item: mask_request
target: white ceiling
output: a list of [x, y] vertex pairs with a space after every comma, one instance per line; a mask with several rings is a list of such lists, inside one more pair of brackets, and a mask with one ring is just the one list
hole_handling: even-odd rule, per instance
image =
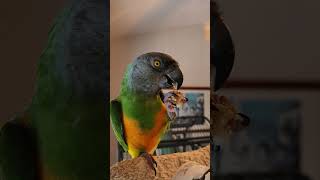
[[110, 6], [111, 12], [111, 19], [110, 23], [111, 37], [116, 37], [142, 33], [149, 32], [166, 29], [188, 26], [192, 25], [209, 23], [210, 19], [210, 7], [209, 0], [111, 0]]

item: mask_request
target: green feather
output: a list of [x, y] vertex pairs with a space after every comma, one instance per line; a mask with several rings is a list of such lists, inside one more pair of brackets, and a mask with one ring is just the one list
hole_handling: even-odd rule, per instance
[[129, 150], [125, 140], [123, 122], [123, 115], [121, 102], [117, 100], [113, 100], [110, 104], [110, 108], [111, 124], [117, 140], [124, 150], [125, 151]]

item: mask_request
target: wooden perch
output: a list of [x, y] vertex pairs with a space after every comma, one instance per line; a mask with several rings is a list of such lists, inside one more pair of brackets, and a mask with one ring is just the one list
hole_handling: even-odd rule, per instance
[[129, 160], [125, 160], [117, 163], [111, 167], [110, 172], [110, 178], [113, 180], [170, 180], [174, 177], [181, 166], [187, 163], [194, 162], [194, 164], [198, 164], [203, 166], [210, 167], [210, 149], [209, 145], [205, 147], [198, 150], [188, 152], [176, 153], [166, 155], [154, 156], [158, 166], [156, 167], [157, 173], [156, 177], [154, 174], [154, 171], [148, 166], [145, 159], [141, 157]]

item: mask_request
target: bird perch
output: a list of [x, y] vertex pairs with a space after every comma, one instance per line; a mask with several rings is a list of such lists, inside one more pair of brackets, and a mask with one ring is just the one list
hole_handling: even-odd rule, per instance
[[154, 171], [148, 166], [145, 159], [141, 157], [129, 160], [125, 160], [117, 163], [111, 167], [110, 172], [110, 178], [113, 180], [170, 180], [175, 176], [182, 166], [191, 162], [200, 166], [209, 167], [210, 159], [210, 149], [209, 145], [205, 147], [194, 151], [178, 153], [169, 154], [165, 155], [153, 156], [157, 163], [157, 168], [156, 166], [157, 173], [155, 177]]

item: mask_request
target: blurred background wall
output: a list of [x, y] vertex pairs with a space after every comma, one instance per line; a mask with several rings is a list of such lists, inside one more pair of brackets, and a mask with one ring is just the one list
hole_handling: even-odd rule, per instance
[[[234, 68], [229, 81], [276, 81], [299, 82], [313, 84], [319, 87], [320, 77], [320, 57], [319, 49], [320, 33], [319, 12], [320, 2], [315, 0], [299, 1], [294, 1], [284, 0], [280, 1], [272, 0], [265, 1], [245, 0], [238, 1], [230, 0], [218, 0], [226, 23], [229, 25], [235, 43], [236, 51], [236, 59]], [[274, 98], [295, 96], [301, 99], [302, 110], [301, 135], [300, 139], [301, 157], [301, 170], [313, 180], [320, 180], [320, 157], [318, 153], [320, 152], [319, 133], [320, 121], [319, 117], [320, 97], [320, 88], [310, 89], [310, 88], [303, 89], [288, 88], [280, 92], [275, 89], [271, 90], [265, 89], [261, 91], [256, 91], [251, 97], [267, 94]], [[249, 94], [243, 90], [234, 95]], [[222, 94], [227, 92], [222, 90]]]
[[[142, 0], [138, 1], [124, 0], [111, 0], [110, 35], [111, 35], [110, 48], [111, 52], [110, 65], [110, 96], [112, 100], [119, 95], [120, 85], [126, 66], [141, 54], [154, 51], [166, 53], [170, 55], [179, 62], [184, 78], [183, 86], [194, 87], [210, 87], [210, 43], [209, 30], [210, 13], [209, 0], [198, 1], [194, 0], [175, 1], [169, 0]], [[117, 162], [117, 152], [116, 141], [112, 130], [110, 130], [110, 144], [110, 164]]]

